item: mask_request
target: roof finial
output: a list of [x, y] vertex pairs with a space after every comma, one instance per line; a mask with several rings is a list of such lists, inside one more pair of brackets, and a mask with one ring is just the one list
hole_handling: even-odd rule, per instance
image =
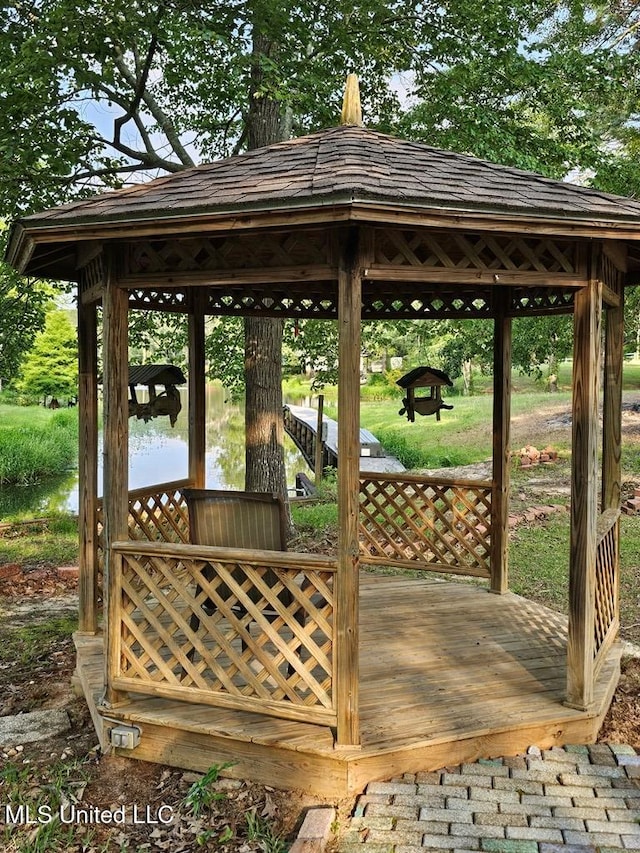
[[341, 125], [352, 125], [363, 126], [359, 87], [358, 78], [356, 74], [349, 74], [346, 81], [341, 118]]

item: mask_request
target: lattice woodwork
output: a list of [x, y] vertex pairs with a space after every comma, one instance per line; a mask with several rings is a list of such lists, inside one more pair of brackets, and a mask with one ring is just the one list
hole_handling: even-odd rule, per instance
[[361, 478], [360, 499], [360, 530], [361, 557], [363, 562], [483, 577], [490, 577], [491, 505], [492, 487], [490, 483], [465, 481], [458, 483], [407, 475], [388, 474]]
[[601, 657], [615, 637], [618, 619], [618, 575], [619, 511], [611, 510], [602, 515], [600, 522], [596, 559], [594, 632], [594, 658]]
[[146, 289], [142, 288], [129, 290], [128, 305], [129, 309], [154, 310], [177, 313], [186, 313], [188, 309], [188, 295], [187, 288], [181, 287], [163, 290], [159, 289]]
[[515, 235], [499, 235], [486, 233], [464, 233], [421, 231], [385, 228], [375, 230], [375, 266], [407, 266], [419, 268], [439, 268], [445, 270], [474, 270], [496, 272], [517, 272], [532, 271], [546, 273], [575, 273], [577, 268], [575, 241], [555, 239], [547, 237], [523, 237]]
[[514, 287], [509, 289], [510, 297], [510, 303], [508, 314], [512, 316], [529, 316], [565, 313], [572, 313], [574, 304], [574, 289], [565, 289], [545, 287]]
[[261, 233], [257, 235], [243, 235], [142, 241], [128, 244], [125, 265], [125, 274], [257, 269], [322, 264], [327, 263], [327, 231], [314, 231], [278, 233]]
[[[225, 558], [223, 548], [199, 550], [220, 554], [220, 558], [195, 558], [181, 553], [178, 545], [173, 555], [143, 547], [130, 549], [124, 554], [120, 580], [121, 598], [119, 610], [120, 671], [114, 675], [118, 686], [129, 691], [170, 695], [205, 704], [238, 707], [289, 718], [328, 723], [334, 721], [332, 648], [333, 644], [334, 574], [311, 555], [299, 555], [294, 568], [265, 558], [265, 552], [247, 552], [247, 559]], [[285, 588], [291, 595], [291, 603], [285, 606], [281, 599]], [[269, 568], [275, 581], [271, 586], [266, 579]], [[277, 611], [277, 615], [264, 615], [267, 610]]]
[[[495, 287], [481, 285], [423, 284], [365, 280], [363, 284], [362, 318], [367, 320], [382, 319], [456, 319], [492, 317]], [[260, 315], [320, 319], [337, 319], [337, 286], [335, 282], [314, 281], [287, 285], [253, 285], [219, 286], [209, 288], [206, 313], [211, 315], [232, 316]], [[574, 288], [522, 287], [509, 287], [511, 316], [526, 316], [555, 313], [569, 313], [573, 312]], [[129, 308], [183, 313], [188, 310], [188, 288], [181, 287], [164, 289], [135, 289], [129, 290]]]
[[624, 287], [625, 273], [619, 270], [612, 259], [603, 252], [601, 256], [601, 274], [603, 282], [617, 295], [620, 296]]
[[104, 266], [102, 253], [100, 253], [85, 265], [80, 272], [80, 295], [93, 287], [100, 286], [104, 283]]
[[[189, 543], [189, 521], [187, 505], [181, 490], [190, 485], [189, 481], [181, 481], [171, 484], [164, 484], [130, 492], [128, 522], [129, 538], [135, 540], [155, 541], [177, 543]], [[104, 564], [104, 538], [103, 505], [101, 499], [98, 504], [96, 516], [97, 546], [99, 574], [99, 589], [102, 590], [102, 576]]]
[[206, 312], [213, 315], [244, 315], [259, 314], [263, 316], [275, 316], [326, 319], [335, 319], [337, 315], [337, 284], [333, 282], [306, 282], [302, 285], [247, 285], [232, 287], [211, 287], [208, 292], [208, 302]]
[[363, 302], [362, 313], [363, 319], [415, 319], [472, 318], [491, 317], [493, 308], [493, 295], [491, 286], [461, 285], [457, 286], [425, 284], [420, 286], [413, 284], [372, 281], [364, 281], [362, 295]]

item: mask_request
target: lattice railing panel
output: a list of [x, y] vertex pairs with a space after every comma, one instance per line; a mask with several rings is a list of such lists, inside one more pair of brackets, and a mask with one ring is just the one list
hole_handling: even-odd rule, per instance
[[465, 481], [459, 483], [401, 475], [377, 475], [361, 478], [360, 499], [360, 536], [361, 558], [365, 562], [484, 577], [490, 577], [491, 502], [492, 488], [490, 483]]
[[298, 233], [290, 231], [285, 233], [228, 236], [157, 240], [151, 240], [129, 244], [125, 274], [253, 269], [326, 264], [327, 260], [327, 232], [321, 231]]
[[377, 229], [375, 239], [375, 266], [408, 266], [416, 268], [437, 268], [453, 270], [475, 269], [481, 271], [503, 272], [530, 271], [549, 273], [576, 273], [576, 242], [540, 237], [523, 237], [516, 235], [500, 235], [484, 233], [464, 233], [421, 231], [398, 229]]
[[219, 548], [176, 547], [174, 554], [158, 553], [158, 547], [132, 544], [113, 548], [122, 556], [117, 635], [120, 643], [119, 670], [114, 675], [118, 688], [136, 692], [152, 692], [212, 705], [220, 704], [296, 719], [328, 723], [335, 720], [333, 696], [333, 663], [334, 561], [307, 555], [287, 555], [266, 560], [263, 552], [233, 552]]
[[[182, 490], [190, 485], [189, 481], [186, 480], [143, 488], [129, 493], [129, 513], [128, 520], [129, 538], [136, 540], [156, 541], [175, 543], [188, 543], [190, 539], [188, 509]], [[104, 532], [103, 505], [101, 499], [98, 504], [96, 515], [97, 546], [99, 577], [99, 587], [102, 588], [102, 574], [104, 562]]]
[[594, 630], [594, 655], [596, 659], [603, 657], [604, 653], [614, 639], [618, 629], [618, 616], [619, 512], [615, 510], [610, 510], [602, 514], [599, 523], [599, 530], [596, 559]]

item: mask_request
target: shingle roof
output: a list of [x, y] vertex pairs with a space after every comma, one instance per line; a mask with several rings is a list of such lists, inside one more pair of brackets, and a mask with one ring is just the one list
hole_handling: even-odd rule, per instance
[[119, 191], [110, 192], [26, 217], [21, 223], [25, 228], [167, 217], [187, 214], [224, 212], [366, 200], [440, 209], [553, 215], [563, 217], [640, 222], [640, 202], [557, 181], [531, 173], [401, 139], [356, 126], [341, 126], [194, 168]]

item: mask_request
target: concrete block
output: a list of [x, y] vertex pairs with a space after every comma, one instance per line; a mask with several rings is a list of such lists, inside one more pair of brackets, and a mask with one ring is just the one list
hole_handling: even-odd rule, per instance
[[463, 764], [461, 770], [461, 775], [468, 775], [498, 777], [509, 777], [509, 768], [501, 764], [494, 764], [487, 762], [481, 762], [483, 763]]
[[498, 778], [494, 780], [494, 788], [500, 790], [511, 790], [520, 793], [535, 794], [542, 795], [544, 792], [543, 782], [532, 780], [526, 778], [508, 779]]
[[[640, 838], [640, 824], [629, 819], [627, 822], [621, 821], [601, 821], [587, 820], [586, 825], [587, 831], [597, 833], [604, 833], [614, 831], [617, 833], [628, 835], [635, 835]], [[630, 814], [628, 818], [633, 818]]]
[[558, 829], [548, 829], [537, 827], [506, 827], [506, 837], [510, 839], [527, 840], [533, 840], [539, 842], [545, 841], [556, 842], [560, 842], [564, 841], [562, 832]]
[[420, 810], [419, 821], [432, 821], [447, 822], [455, 821], [469, 824], [473, 823], [473, 815], [471, 811], [451, 810], [447, 808], [441, 809], [432, 809], [426, 808]]
[[385, 795], [404, 794], [416, 794], [416, 784], [383, 782], [372, 782], [366, 787], [366, 795], [381, 794]]
[[470, 790], [470, 799], [474, 800], [494, 802], [499, 804], [505, 802], [520, 802], [520, 796], [514, 789], [513, 791], [472, 787]]
[[[591, 767], [585, 769], [582, 773], [561, 773], [558, 778], [560, 784], [567, 787], [602, 787], [607, 788], [611, 786], [612, 782], [610, 778], [595, 775], [590, 772]], [[609, 769], [616, 771], [617, 778], [624, 778], [624, 771], [620, 772], [620, 768], [617, 767], [613, 768], [602, 768]]]
[[545, 796], [523, 794], [521, 800], [523, 804], [545, 806], [549, 808], [562, 807], [572, 807], [572, 801], [570, 796], [566, 796], [544, 795]]
[[369, 818], [374, 816], [383, 817], [413, 819], [417, 819], [419, 810], [418, 806], [410, 806], [398, 804], [387, 804], [369, 803], [364, 810], [365, 817]]
[[463, 812], [479, 814], [492, 813], [497, 813], [498, 809], [498, 803], [494, 801], [483, 801], [475, 799], [473, 800], [458, 799], [453, 797], [448, 797], [446, 801], [446, 808], [453, 814], [459, 812]]
[[546, 817], [532, 816], [530, 822], [530, 827], [538, 827], [547, 829], [568, 830], [574, 830], [581, 831], [585, 830], [585, 820], [575, 817]]
[[600, 846], [605, 845], [620, 848], [622, 844], [620, 835], [615, 833], [601, 834], [592, 833], [567, 830], [564, 834], [565, 843], [590, 846], [598, 845]]
[[504, 827], [509, 826], [528, 826], [528, 818], [527, 814], [487, 813], [489, 814], [476, 814], [475, 819], [475, 824], [479, 826], [500, 826]]
[[[424, 848], [429, 848], [441, 851], [444, 849], [448, 850], [452, 848], [454, 844], [459, 843], [451, 839], [451, 845], [446, 840], [446, 847], [443, 847], [443, 835], [431, 835], [425, 834], [422, 839], [422, 853], [425, 853]], [[360, 853], [368, 853], [368, 851], [363, 851]], [[395, 853], [400, 853], [397, 849]]]
[[537, 853], [538, 849], [537, 841], [526, 841], [510, 839], [493, 839], [483, 838], [481, 844], [481, 850], [490, 853]]
[[[585, 787], [562, 785], [545, 785], [545, 796], [552, 798], [560, 798], [564, 799], [579, 798], [584, 799], [591, 796], [595, 799], [596, 795], [593, 787], [583, 786]], [[560, 804], [557, 805], [566, 805], [566, 803]]]

